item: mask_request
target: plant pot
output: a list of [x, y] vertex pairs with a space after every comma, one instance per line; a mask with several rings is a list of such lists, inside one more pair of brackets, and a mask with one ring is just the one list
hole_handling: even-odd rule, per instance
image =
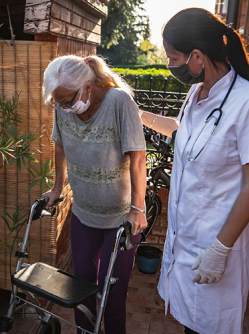
[[138, 263], [139, 271], [146, 274], [153, 274], [157, 272], [159, 265], [162, 252], [159, 248], [152, 246], [140, 246], [137, 251]]

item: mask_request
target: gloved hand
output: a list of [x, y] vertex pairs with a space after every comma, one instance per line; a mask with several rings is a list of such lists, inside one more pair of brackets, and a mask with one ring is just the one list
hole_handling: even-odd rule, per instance
[[197, 273], [193, 279], [193, 283], [194, 282], [201, 284], [207, 283], [208, 284], [220, 281], [224, 273], [226, 267], [227, 257], [232, 248], [224, 246], [216, 237], [211, 246], [204, 251], [200, 254], [198, 256], [196, 260], [191, 269], [194, 270], [198, 269]]

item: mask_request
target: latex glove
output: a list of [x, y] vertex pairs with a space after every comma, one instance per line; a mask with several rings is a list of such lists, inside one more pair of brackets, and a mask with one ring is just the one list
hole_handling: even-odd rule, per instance
[[227, 247], [220, 242], [216, 237], [211, 246], [199, 255], [196, 260], [191, 269], [194, 270], [198, 269], [197, 273], [193, 279], [193, 283], [194, 282], [201, 284], [207, 283], [208, 284], [220, 281], [224, 273], [226, 267], [227, 257], [232, 248]]

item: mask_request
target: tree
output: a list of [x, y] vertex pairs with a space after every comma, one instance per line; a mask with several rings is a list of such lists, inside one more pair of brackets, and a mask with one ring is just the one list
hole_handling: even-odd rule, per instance
[[107, 58], [111, 64], [135, 64], [140, 51], [138, 44], [140, 37], [144, 39], [149, 39], [150, 34], [149, 21], [149, 17], [138, 13], [143, 11], [144, 0], [110, 0], [108, 3], [108, 16], [102, 23], [102, 38], [101, 45], [98, 47], [97, 52]]
[[143, 50], [143, 52], [137, 59], [137, 64], [143, 65], [156, 64], [166, 64], [168, 63], [168, 59], [165, 53], [163, 46], [162, 45], [159, 49], [157, 45], [154, 45], [150, 43], [150, 42], [146, 40], [141, 42], [141, 50]]

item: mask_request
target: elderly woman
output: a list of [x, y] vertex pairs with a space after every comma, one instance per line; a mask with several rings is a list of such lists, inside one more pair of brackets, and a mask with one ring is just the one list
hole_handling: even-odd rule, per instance
[[[144, 204], [146, 184], [145, 153], [145, 144], [141, 120], [129, 86], [116, 74], [112, 72], [102, 58], [95, 56], [84, 58], [71, 55], [56, 58], [49, 65], [44, 74], [44, 84], [43, 88], [45, 104], [55, 104], [55, 117], [52, 138], [55, 142], [55, 156], [56, 178], [54, 188], [45, 194], [50, 198], [48, 206], [52, 206], [54, 201], [61, 193], [67, 172], [73, 195], [73, 202], [71, 224], [71, 240], [74, 274], [78, 276], [103, 286], [108, 264], [116, 233], [118, 227], [126, 220], [131, 222], [133, 236], [137, 231], [146, 227], [147, 223], [145, 217]], [[106, 334], [125, 334], [126, 307], [125, 307], [128, 284], [134, 260], [135, 249], [119, 253], [113, 275], [119, 279], [110, 292], [104, 318]], [[76, 324], [90, 331], [92, 326], [80, 311], [75, 310], [75, 316]], [[95, 301], [90, 301], [87, 306], [94, 312], [96, 308]]]

